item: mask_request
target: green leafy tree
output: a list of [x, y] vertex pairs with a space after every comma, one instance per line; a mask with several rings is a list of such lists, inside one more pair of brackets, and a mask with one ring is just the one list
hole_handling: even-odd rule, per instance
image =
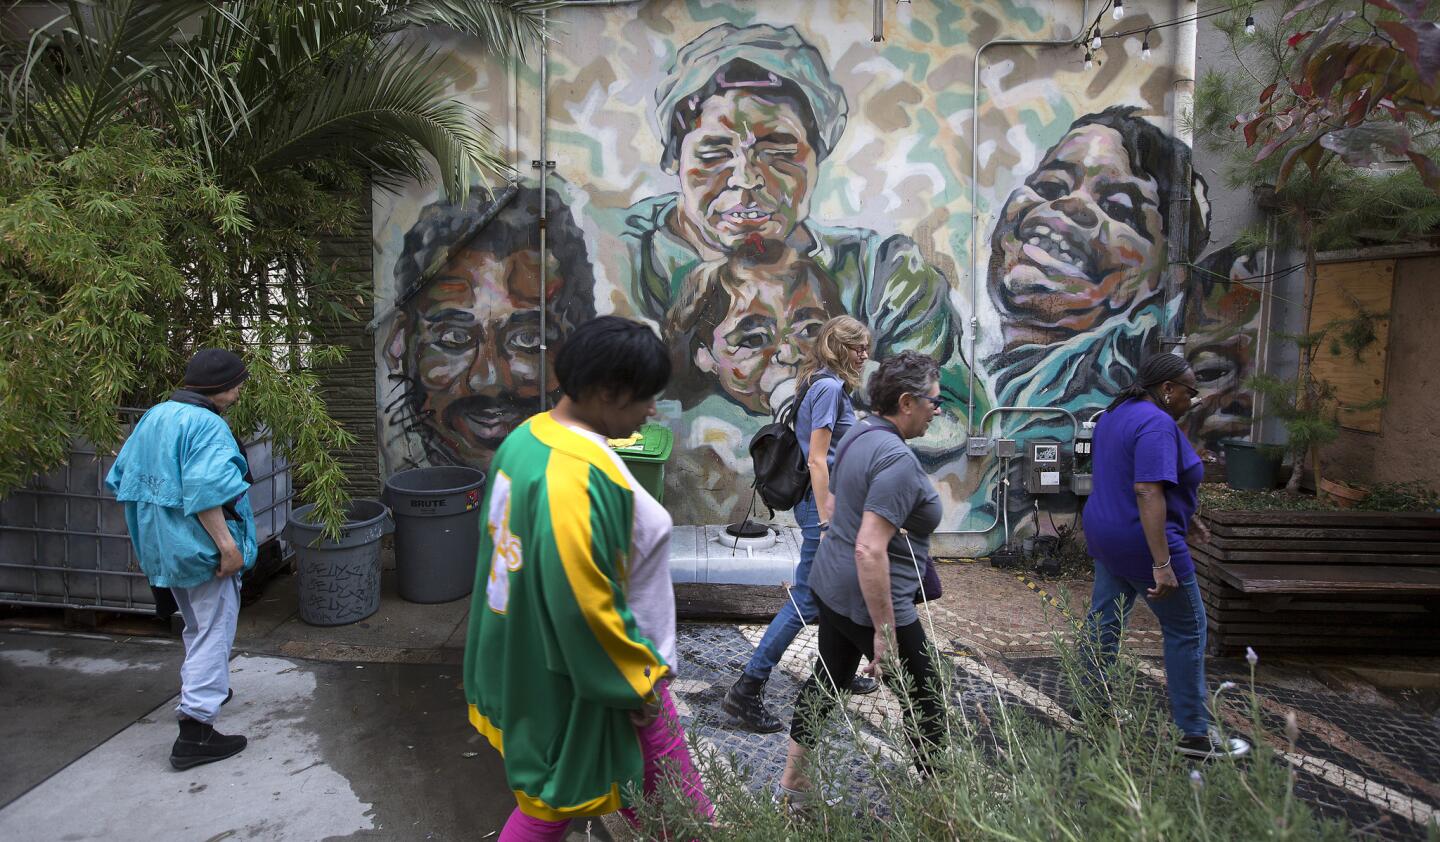
[[22, 44], [9, 44], [2, 65], [14, 67], [0, 101], [0, 476], [0, 493], [62, 462], [76, 435], [112, 448], [123, 435], [118, 408], [151, 405], [178, 384], [185, 360], [199, 346], [241, 347], [254, 376], [232, 419], [245, 432], [264, 425], [275, 432], [306, 496], [333, 530], [340, 524], [348, 494], [335, 452], [352, 441], [317, 396], [313, 366], [335, 361], [341, 352], [319, 340], [370, 294], [368, 279], [350, 277], [319, 259], [323, 238], [352, 231], [370, 186], [438, 178], [450, 198], [462, 198], [471, 185], [511, 177], [483, 114], [450, 95], [445, 56], [404, 30], [416, 26], [447, 26], [475, 36], [497, 54], [521, 53], [543, 35], [542, 14], [559, 0], [239, 0], [222, 4], [194, 0], [69, 2], [66, 15]]
[[[1414, 156], [1397, 155], [1378, 142], [1359, 153], [1360, 132], [1332, 135], [1347, 126], [1325, 124], [1323, 96], [1295, 81], [1304, 79], [1315, 54], [1295, 48], [1310, 38], [1314, 44], [1344, 44], [1348, 33], [1357, 39], [1368, 36], [1372, 27], [1357, 11], [1371, 0], [1310, 0], [1295, 5], [1276, 22], [1253, 21], [1253, 4], [1232, 0], [1233, 10], [1215, 21], [1227, 38], [1229, 54], [1203, 74], [1197, 85], [1192, 120], [1198, 146], [1220, 157], [1227, 187], [1252, 190], [1277, 226], [1274, 237], [1264, 226], [1243, 233], [1240, 247], [1291, 246], [1302, 252], [1304, 273], [1302, 312], [1309, 314], [1318, 275], [1319, 251], [1407, 241], [1427, 236], [1440, 226], [1440, 195], [1429, 187], [1419, 158], [1433, 160], [1438, 141], [1434, 113], [1419, 108], [1403, 112], [1407, 148]], [[1307, 462], [1318, 466], [1319, 445], [1334, 437], [1333, 389], [1312, 377], [1314, 356], [1327, 346], [1323, 329], [1316, 335], [1296, 337], [1300, 358], [1296, 378], [1258, 378], [1251, 387], [1280, 399], [1281, 413], [1297, 455], [1287, 488], [1297, 492]], [[1387, 124], [1395, 121], [1378, 98], [1373, 105]], [[1403, 51], [1396, 50], [1397, 62], [1404, 64]], [[1350, 138], [1342, 151], [1339, 138]]]

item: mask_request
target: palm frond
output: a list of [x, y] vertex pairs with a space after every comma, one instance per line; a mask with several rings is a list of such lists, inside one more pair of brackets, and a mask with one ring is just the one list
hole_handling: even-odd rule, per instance
[[462, 32], [478, 39], [492, 52], [498, 55], [525, 58], [528, 46], [547, 36], [543, 13], [565, 6], [564, 0], [397, 0], [390, 4], [391, 8], [385, 19], [388, 25], [397, 29], [410, 26], [441, 26]]
[[203, 0], [173, 0], [163, 3], [128, 0], [94, 3], [67, 0], [64, 26], [41, 29], [31, 37], [24, 59], [7, 85], [8, 111], [14, 116], [12, 127], [24, 141], [40, 143], [59, 155], [88, 145], [104, 128], [123, 118], [135, 104], [136, 88], [156, 70], [167, 42], [176, 34], [181, 24], [209, 5]]
[[498, 140], [480, 112], [445, 95], [444, 56], [429, 48], [400, 41], [371, 45], [344, 61], [328, 65], [323, 75], [282, 100], [274, 100], [251, 120], [253, 132], [226, 145], [224, 170], [232, 174], [244, 171], [263, 172], [303, 164], [313, 158], [350, 155], [421, 181], [430, 177], [421, 158], [406, 150], [422, 149], [435, 159], [447, 195], [458, 200], [464, 197], [471, 184], [509, 176], [509, 167], [497, 150]]

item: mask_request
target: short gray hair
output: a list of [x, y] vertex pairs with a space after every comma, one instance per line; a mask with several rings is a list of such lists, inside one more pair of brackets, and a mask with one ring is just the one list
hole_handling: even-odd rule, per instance
[[872, 411], [880, 415], [892, 414], [898, 410], [900, 398], [905, 394], [924, 395], [939, 378], [939, 366], [933, 358], [913, 350], [907, 350], [880, 360], [878, 369], [872, 373], [868, 381], [866, 391]]

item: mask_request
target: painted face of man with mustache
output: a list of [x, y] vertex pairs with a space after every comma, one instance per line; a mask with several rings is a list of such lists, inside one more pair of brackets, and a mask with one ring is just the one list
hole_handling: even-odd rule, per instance
[[1026, 344], [1050, 344], [1097, 327], [1110, 317], [1158, 293], [1165, 254], [1162, 211], [1156, 181], [1143, 172], [1134, 172], [1121, 133], [1109, 127], [1091, 124], [1073, 129], [1051, 150], [1023, 186], [1012, 194], [1002, 213], [994, 243], [994, 264], [989, 279], [990, 293], [1004, 320], [1006, 349]]
[[766, 99], [762, 90], [739, 88], [709, 97], [699, 108], [692, 130], [682, 139], [679, 158], [681, 198], [675, 223], [681, 236], [710, 258], [733, 251], [742, 243], [756, 238], [784, 241], [807, 214], [818, 173], [818, 158], [809, 141], [805, 119], [790, 102]]
[[[485, 466], [505, 436], [539, 408], [542, 336], [540, 330], [539, 265], [537, 252], [522, 250], [500, 259], [490, 251], [466, 250], [458, 253], [414, 301], [413, 369], [422, 397], [418, 413], [440, 442], [462, 464]], [[552, 254], [547, 293], [553, 302], [566, 283]], [[558, 336], [549, 337], [550, 361], [558, 348]], [[556, 384], [552, 370], [547, 372], [547, 383]], [[553, 318], [548, 329], [555, 334]]]

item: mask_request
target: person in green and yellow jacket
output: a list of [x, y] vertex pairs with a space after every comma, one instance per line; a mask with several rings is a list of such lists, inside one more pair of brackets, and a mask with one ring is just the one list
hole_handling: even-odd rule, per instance
[[689, 756], [668, 688], [675, 666], [675, 611], [668, 557], [672, 521], [668, 513], [633, 477], [605, 440], [629, 436], [655, 413], [655, 397], [670, 379], [669, 351], [648, 326], [609, 315], [579, 326], [556, 357], [555, 370], [563, 395], [554, 410], [534, 416], [509, 435], [495, 453], [482, 510], [484, 514], [465, 655], [464, 682], [471, 724], [501, 753], [518, 805], [499, 836], [500, 842], [562, 839], [571, 819], [623, 810], [630, 819], [636, 796], [655, 792], [663, 770], [695, 803], [697, 815], [707, 819], [714, 813]]

